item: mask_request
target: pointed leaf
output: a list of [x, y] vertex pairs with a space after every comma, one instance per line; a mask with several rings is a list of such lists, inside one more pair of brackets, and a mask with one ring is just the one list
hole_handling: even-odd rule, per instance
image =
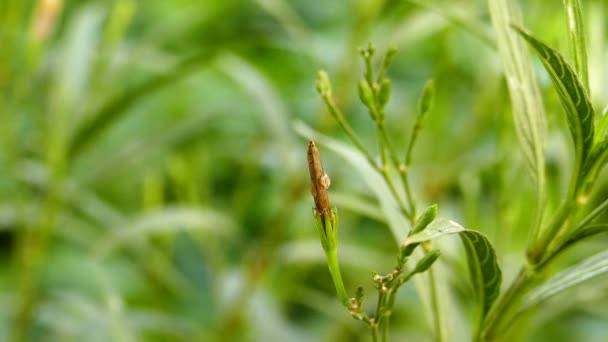
[[501, 270], [497, 262], [495, 251], [486, 237], [479, 232], [466, 229], [454, 221], [445, 219], [437, 219], [428, 225], [426, 229], [409, 237], [404, 241], [404, 245], [409, 245], [415, 243], [419, 243], [435, 239], [445, 235], [458, 233], [462, 240], [466, 252], [472, 280], [475, 291], [479, 298], [479, 303], [481, 314], [481, 318], [485, 317], [490, 308], [499, 295], [502, 278]]
[[597, 254], [555, 275], [543, 284], [532, 291], [524, 298], [520, 311], [524, 311], [561, 292], [592, 278], [608, 273], [608, 250]]
[[519, 2], [508, 0], [489, 0], [488, 3], [491, 17], [496, 36], [496, 41], [509, 91], [513, 119], [518, 140], [527, 162], [528, 167], [535, 185], [536, 197], [535, 223], [531, 235], [533, 240], [538, 238], [546, 202], [546, 189], [544, 143], [547, 129], [546, 124], [545, 113], [540, 90], [533, 67], [528, 46], [524, 41], [519, 38], [509, 25], [513, 24], [520, 25], [523, 21], [523, 17]]
[[577, 73], [579, 76], [585, 89], [589, 90], [589, 86], [587, 60], [586, 43], [585, 44], [582, 10], [580, 0], [564, 0], [564, 7], [565, 7], [568, 20], [569, 36], [571, 50], [573, 59], [573, 63]]
[[561, 249], [564, 249], [572, 245], [590, 237], [599, 235], [600, 234], [608, 233], [608, 224], [595, 224], [593, 225], [586, 226], [573, 232], [569, 239], [566, 242]]
[[594, 124], [593, 120], [594, 114], [592, 105], [584, 88], [574, 71], [564, 59], [559, 52], [549, 47], [520, 28], [514, 27], [520, 34], [538, 53], [543, 64], [554, 84], [566, 113], [568, 123], [574, 142], [577, 160], [580, 165], [585, 161], [592, 148], [594, 140]]

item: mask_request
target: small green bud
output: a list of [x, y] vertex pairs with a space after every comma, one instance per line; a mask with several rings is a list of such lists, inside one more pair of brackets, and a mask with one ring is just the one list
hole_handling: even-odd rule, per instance
[[328, 75], [325, 71], [321, 70], [318, 73], [318, 78], [316, 84], [316, 90], [320, 95], [325, 96], [330, 96], [331, 94], [331, 83]]
[[390, 98], [391, 92], [391, 81], [388, 79], [384, 79], [380, 85], [380, 86], [378, 94], [378, 101], [380, 108], [384, 108], [388, 102]]
[[413, 273], [420, 273], [424, 272], [433, 265], [434, 262], [438, 259], [440, 255], [440, 251], [438, 250], [430, 250], [424, 257], [418, 261], [414, 270]]
[[390, 46], [385, 56], [383, 64], [384, 64], [384, 68], [388, 68], [388, 67], [392, 62], [395, 55], [397, 51], [396, 47], [392, 46]]
[[376, 111], [373, 110], [374, 106], [374, 96], [372, 90], [366, 80], [360, 80], [359, 84], [358, 85], [358, 91], [359, 97], [361, 101], [366, 107], [370, 109], [370, 115], [372, 115], [372, 120], [373, 118], [375, 121], [374, 114], [372, 114]]
[[359, 49], [360, 55], [365, 59], [371, 59], [373, 56], [375, 52], [375, 46], [370, 42], [367, 47]]
[[418, 233], [424, 230], [435, 218], [437, 214], [437, 204], [433, 204], [432, 206], [428, 207], [420, 217], [419, 217], [411, 231], [410, 234], [411, 235]]
[[435, 89], [433, 80], [429, 80], [425, 85], [421, 96], [419, 100], [418, 107], [418, 116], [423, 116], [431, 110], [433, 105], [434, 99]]

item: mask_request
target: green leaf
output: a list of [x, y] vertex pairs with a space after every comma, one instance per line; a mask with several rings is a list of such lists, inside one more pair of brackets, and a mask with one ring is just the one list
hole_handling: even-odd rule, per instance
[[496, 41], [508, 86], [512, 111], [516, 134], [525, 157], [536, 188], [536, 196], [535, 224], [531, 235], [533, 240], [537, 239], [540, 231], [546, 200], [546, 190], [544, 144], [546, 132], [546, 125], [545, 112], [538, 84], [531, 60], [529, 49], [525, 42], [521, 40], [509, 25], [514, 24], [518, 25], [523, 22], [521, 10], [517, 1], [507, 0], [488, 0], [492, 22], [496, 35]]
[[127, 90], [110, 100], [101, 107], [98, 112], [91, 114], [91, 119], [83, 123], [82, 126], [77, 128], [70, 141], [68, 150], [68, 154], [71, 159], [75, 159], [97, 138], [101, 135], [115, 122], [127, 114], [129, 108], [143, 98], [191, 74], [193, 70], [203, 65], [213, 57], [215, 53], [210, 51], [204, 51], [178, 63], [172, 70], [151, 78], [145, 82], [138, 86]]
[[562, 250], [573, 245], [574, 244], [579, 242], [587, 238], [601, 234], [608, 233], [608, 224], [595, 224], [586, 226], [574, 231], [568, 239], [564, 244], [561, 249]]
[[594, 138], [594, 112], [586, 91], [575, 73], [559, 52], [549, 47], [526, 32], [522, 29], [514, 26], [515, 30], [537, 51], [543, 64], [554, 84], [566, 113], [568, 123], [574, 143], [578, 167], [585, 161], [593, 146]]
[[574, 67], [586, 90], [589, 90], [589, 85], [587, 59], [586, 45], [584, 37], [585, 37], [583, 22], [582, 10], [580, 0], [564, 0], [564, 5], [568, 20], [569, 38], [572, 54]]
[[608, 272], [608, 250], [597, 254], [557, 274], [551, 278], [542, 285], [531, 291], [523, 300], [520, 312], [527, 310], [555, 295], [561, 292], [577, 285], [585, 281], [601, 275]]
[[502, 278], [501, 270], [497, 262], [496, 255], [493, 247], [485, 236], [479, 232], [466, 229], [454, 221], [440, 218], [429, 224], [425, 230], [409, 237], [404, 241], [404, 245], [409, 245], [415, 243], [419, 243], [435, 239], [450, 234], [458, 234], [461, 238], [466, 252], [472, 280], [475, 291], [479, 298], [479, 306], [481, 314], [481, 322], [498, 296], [499, 295]]
[[580, 172], [581, 176], [580, 180], [581, 182], [579, 192], [585, 196], [589, 193], [599, 174], [608, 161], [608, 139], [595, 144], [589, 155], [589, 156], [583, 165]]
[[116, 227], [111, 228], [111, 232], [106, 238], [101, 240], [92, 249], [92, 255], [99, 259], [103, 259], [109, 256], [120, 247], [122, 246], [156, 234], [173, 234], [186, 231], [211, 233], [220, 236], [232, 235], [236, 229], [236, 223], [229, 217], [213, 209], [188, 207], [165, 207], [156, 211], [144, 214], [137, 217], [128, 222], [123, 223]]

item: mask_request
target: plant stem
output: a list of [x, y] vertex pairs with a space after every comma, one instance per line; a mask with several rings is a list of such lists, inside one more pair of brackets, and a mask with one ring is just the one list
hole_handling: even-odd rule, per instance
[[[445, 333], [442, 326], [441, 321], [441, 313], [437, 288], [437, 286], [434, 269], [433, 267], [428, 269], [429, 284], [431, 297], [431, 308], [433, 319], [435, 334], [435, 340], [439, 342], [446, 341]], [[431, 246], [423, 245], [423, 248], [427, 253]]]
[[347, 135], [353, 143], [361, 152], [366, 158], [370, 164], [376, 168], [377, 166], [375, 161], [371, 154], [367, 150], [357, 136], [352, 128], [344, 118], [344, 116], [340, 110], [336, 107], [332, 98], [328, 94], [323, 94], [322, 98], [326, 104], [330, 112], [339, 125], [342, 129]]
[[409, 213], [408, 217], [412, 223], [415, 221], [416, 215], [416, 211], [415, 202], [411, 190], [409, 182], [407, 175], [408, 167], [403, 167], [403, 165], [400, 165], [395, 149], [393, 148], [389, 138], [385, 123], [383, 122], [377, 125], [379, 132], [380, 130], [381, 135], [385, 142], [385, 144], [388, 148], [390, 155], [392, 161], [394, 166], [398, 171], [401, 176], [401, 180], [405, 191], [407, 204], [409, 209], [408, 211]]
[[406, 217], [412, 221], [412, 215], [410, 211], [408, 210], [406, 205], [401, 198], [395, 186], [393, 181], [388, 173], [388, 171], [386, 167], [382, 167], [379, 171], [385, 180], [389, 188], [395, 199], [398, 203], [400, 208]]
[[530, 245], [527, 252], [528, 261], [533, 265], [538, 264], [542, 259], [550, 243], [567, 221], [576, 206], [575, 200], [567, 200], [562, 203], [553, 217], [549, 224], [541, 233], [544, 233], [541, 238]]
[[378, 325], [375, 321], [371, 327], [372, 338], [373, 342], [378, 342], [379, 337], [378, 334]]
[[345, 307], [349, 308], [349, 299], [346, 291], [344, 285], [341, 275], [339, 264], [338, 262], [337, 249], [334, 248], [326, 253], [327, 261], [328, 265], [336, 291], [341, 302]]
[[516, 308], [525, 294], [527, 289], [530, 285], [535, 271], [532, 269], [524, 266], [520, 270], [505, 294], [499, 298], [498, 302], [493, 306], [485, 320], [481, 338], [482, 341], [494, 341], [500, 332], [502, 322], [506, 320], [510, 315], [511, 311]]
[[[383, 325], [382, 328], [382, 342], [387, 342], [388, 340], [388, 329], [390, 322], [390, 313], [388, 313], [384, 319]], [[391, 309], [388, 310], [392, 310], [392, 307]]]
[[406, 195], [409, 205], [411, 217], [410, 218], [412, 225], [415, 223], [416, 217], [416, 208], [414, 199], [412, 194], [408, 176], [409, 172], [409, 167], [405, 166], [399, 166], [399, 172], [401, 176], [402, 183], [403, 183]]

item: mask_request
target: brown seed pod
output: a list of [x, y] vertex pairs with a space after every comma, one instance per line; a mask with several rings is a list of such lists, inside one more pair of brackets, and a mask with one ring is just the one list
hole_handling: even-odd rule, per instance
[[310, 139], [307, 153], [311, 185], [311, 191], [315, 204], [315, 209], [317, 213], [322, 215], [326, 213], [331, 216], [332, 215], [329, 202], [328, 189], [330, 185], [330, 179], [324, 170], [320, 158], [319, 152], [314, 142]]

